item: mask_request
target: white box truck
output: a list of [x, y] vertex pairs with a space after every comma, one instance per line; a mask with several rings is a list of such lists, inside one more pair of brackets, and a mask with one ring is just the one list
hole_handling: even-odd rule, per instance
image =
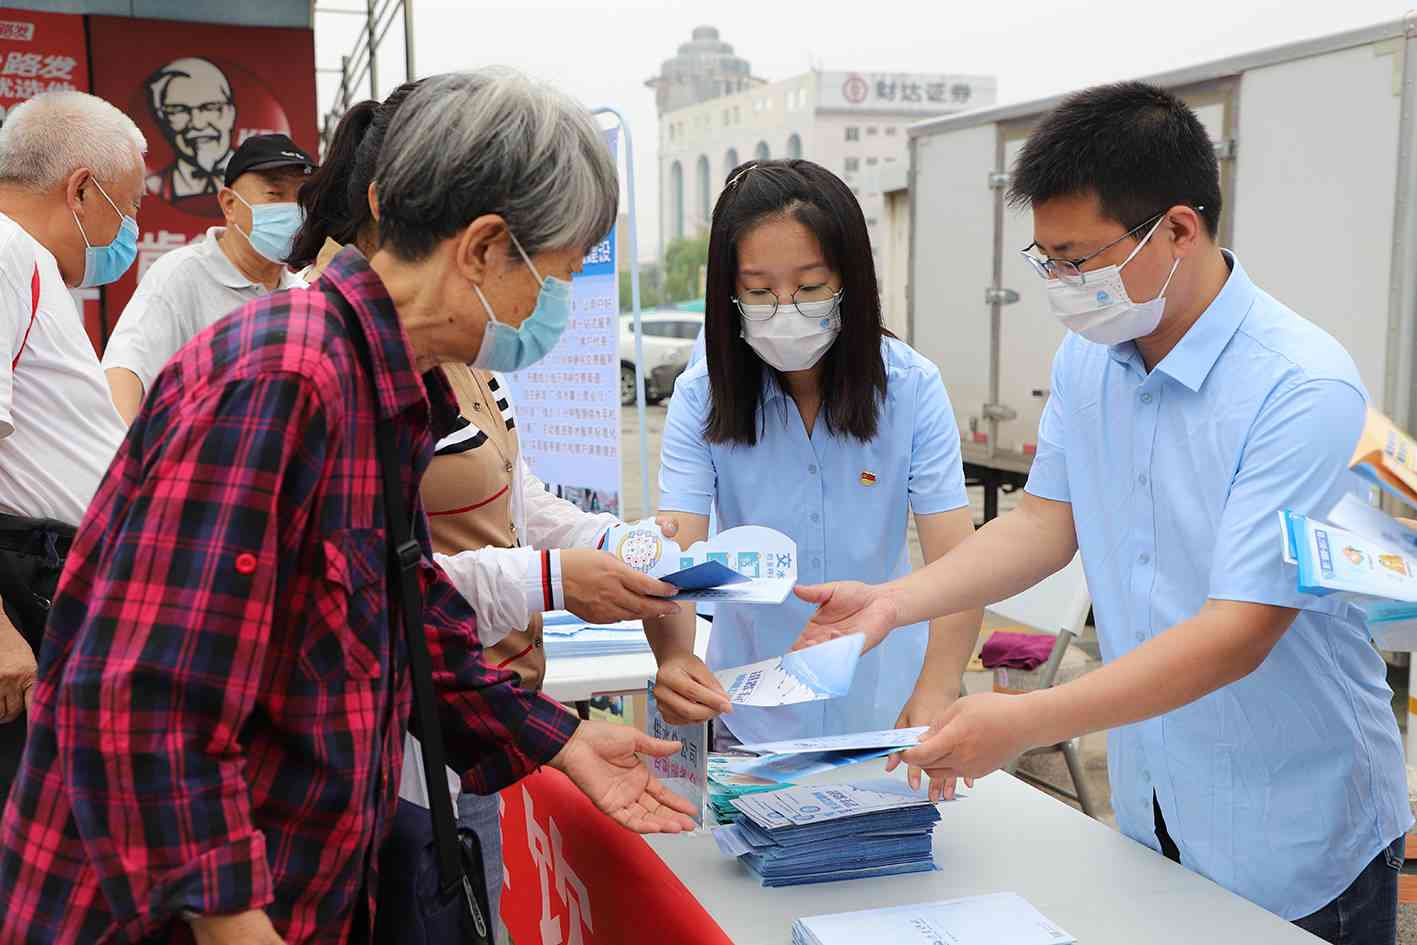
[[[1224, 198], [1221, 244], [1233, 249], [1257, 284], [1334, 335], [1354, 357], [1375, 404], [1408, 430], [1414, 426], [1414, 325], [1417, 315], [1417, 13], [1399, 21], [1255, 52], [1144, 79], [1174, 91], [1191, 104], [1213, 137], [1220, 160]], [[963, 434], [966, 476], [986, 487], [986, 518], [997, 510], [997, 490], [1017, 488], [1026, 478], [1050, 381], [1051, 360], [1065, 332], [1048, 311], [1043, 283], [1017, 252], [1032, 241], [1031, 213], [1006, 208], [1007, 174], [1031, 129], [1063, 96], [920, 122], [909, 129], [911, 207], [907, 339], [940, 367]]]

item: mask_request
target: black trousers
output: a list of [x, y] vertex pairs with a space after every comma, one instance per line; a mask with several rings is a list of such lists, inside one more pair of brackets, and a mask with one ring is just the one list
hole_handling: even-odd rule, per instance
[[[72, 527], [56, 521], [31, 519], [0, 514], [0, 597], [6, 617], [28, 643], [38, 658], [50, 606], [74, 532]], [[18, 769], [26, 738], [28, 718], [22, 713], [17, 719], [0, 725], [0, 809], [2, 809]]]
[[[1395, 945], [1397, 926], [1397, 881], [1404, 859], [1405, 835], [1400, 835], [1374, 859], [1340, 896], [1321, 909], [1292, 923], [1333, 945]], [[1155, 833], [1165, 857], [1180, 863], [1179, 849], [1167, 829], [1158, 801], [1153, 794]]]

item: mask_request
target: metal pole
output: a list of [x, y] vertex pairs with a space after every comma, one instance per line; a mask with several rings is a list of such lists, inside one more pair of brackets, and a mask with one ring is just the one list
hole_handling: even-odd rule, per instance
[[377, 48], [376, 27], [376, 0], [367, 0], [367, 12], [366, 25], [368, 38], [370, 97], [375, 100], [379, 100], [379, 94], [377, 72], [377, 59], [376, 52]]
[[414, 81], [416, 77], [415, 64], [412, 0], [403, 0], [402, 5], [404, 22], [405, 38], [406, 81]]
[[[988, 442], [986, 455], [993, 458], [998, 448], [999, 418], [994, 408], [1000, 403], [1000, 350], [1002, 331], [1002, 302], [996, 297], [990, 305], [989, 402], [991, 408], [987, 415]], [[994, 192], [994, 233], [992, 285], [998, 290], [1002, 288], [1004, 207], [1005, 201], [1003, 186], [998, 186]], [[997, 137], [995, 166], [1001, 174], [1005, 169], [1005, 147], [1003, 135], [999, 133]]]
[[631, 131], [623, 115], [615, 108], [601, 107], [593, 110], [594, 114], [609, 114], [618, 120], [623, 135], [626, 164], [627, 202], [632, 304], [635, 344], [636, 407], [639, 430], [639, 457], [645, 517], [654, 515], [657, 510], [653, 507], [650, 492], [647, 421], [646, 414], [639, 268], [633, 146]]

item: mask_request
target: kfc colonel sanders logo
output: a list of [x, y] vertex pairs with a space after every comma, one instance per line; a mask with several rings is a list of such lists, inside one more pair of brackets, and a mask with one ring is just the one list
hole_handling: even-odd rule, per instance
[[[273, 132], [291, 134], [288, 119], [275, 96], [258, 77], [240, 65], [195, 57], [180, 57], [166, 64], [149, 76], [142, 90], [146, 107], [132, 110], [133, 115], [149, 115], [159, 135], [148, 134], [151, 147], [148, 158], [147, 192], [181, 211], [204, 217], [221, 217], [215, 197], [222, 186], [227, 162], [241, 142], [251, 135]], [[166, 142], [166, 148], [157, 145], [157, 136]]]

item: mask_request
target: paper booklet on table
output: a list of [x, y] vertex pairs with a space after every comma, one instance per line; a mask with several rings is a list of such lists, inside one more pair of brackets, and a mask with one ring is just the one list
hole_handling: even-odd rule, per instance
[[782, 790], [737, 797], [730, 804], [741, 815], [734, 823], [713, 830], [714, 839], [723, 854], [736, 858], [767, 887], [783, 887], [934, 871], [932, 832], [942, 818], [937, 806], [930, 801], [927, 786], [913, 791], [902, 778], [878, 778], [857, 783], [820, 786], [796, 786]]
[[1354, 472], [1413, 507], [1417, 507], [1417, 443], [1388, 418], [1374, 409], [1369, 408], [1364, 430], [1349, 465]]
[[781, 782], [788, 782], [882, 757], [916, 744], [927, 729], [923, 727], [742, 745], [734, 749], [742, 755], [725, 757], [720, 763], [724, 773], [750, 778]]
[[549, 656], [561, 658], [630, 655], [650, 652], [649, 644], [639, 621], [626, 621], [605, 625], [592, 624], [564, 611], [552, 611], [545, 614], [543, 620], [545, 650]]
[[790, 705], [840, 697], [849, 692], [865, 641], [864, 634], [851, 634], [767, 660], [714, 672], [734, 704], [763, 707]]
[[792, 928], [794, 945], [856, 945], [863, 942], [888, 942], [906, 945], [1068, 945], [1077, 941], [1017, 894], [999, 893], [947, 901], [809, 917], [797, 920]]
[[613, 526], [607, 531], [603, 547], [630, 567], [680, 588], [673, 600], [758, 604], [781, 604], [790, 593], [797, 579], [797, 547], [790, 537], [767, 527], [749, 525], [728, 529], [683, 551], [675, 541], [664, 537], [652, 518], [638, 522]]

